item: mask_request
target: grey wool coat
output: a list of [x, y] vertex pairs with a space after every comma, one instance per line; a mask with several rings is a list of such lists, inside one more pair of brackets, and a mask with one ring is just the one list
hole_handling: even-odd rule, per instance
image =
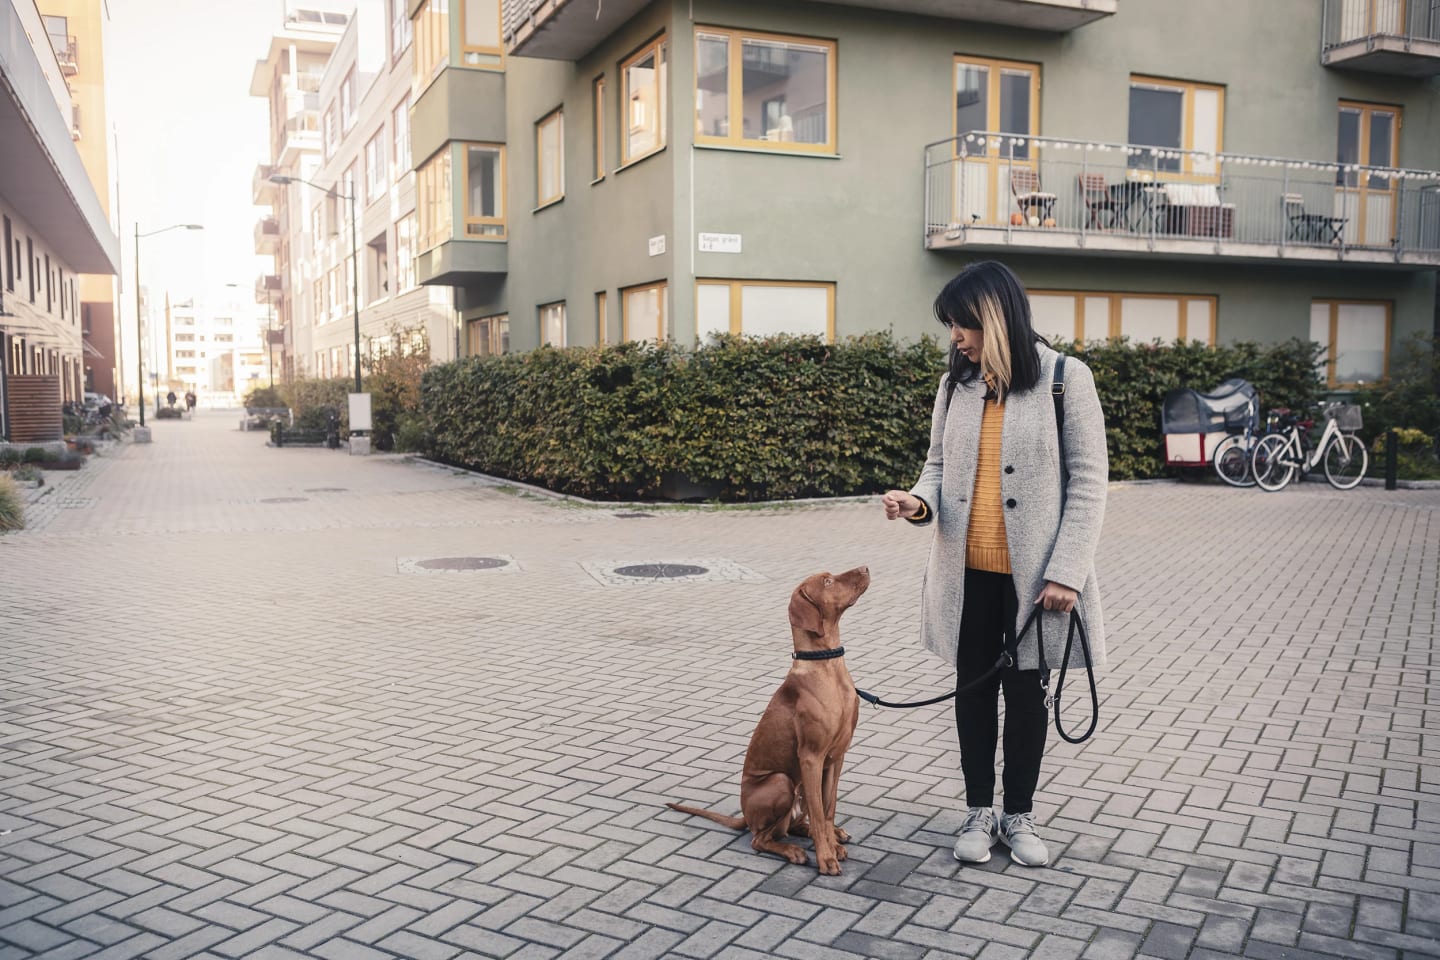
[[[1041, 381], [1030, 391], [1011, 393], [1005, 398], [1001, 445], [1001, 497], [1012, 575], [1018, 600], [1017, 633], [1048, 580], [1079, 591], [1078, 608], [1088, 633], [1093, 664], [1105, 663], [1105, 634], [1094, 558], [1101, 530], [1108, 487], [1108, 458], [1103, 415], [1090, 369], [1073, 356], [1065, 361], [1064, 427], [1069, 479], [1062, 506], [1060, 455], [1051, 389], [1057, 352], [1037, 343], [1042, 369]], [[927, 503], [931, 517], [919, 526], [935, 526], [922, 592], [921, 634], [924, 646], [954, 668], [963, 605], [966, 541], [976, 473], [985, 386], [979, 378], [957, 385], [947, 413], [943, 375], [932, 415], [931, 445], [921, 474], [911, 493]], [[1056, 610], [1040, 614], [1047, 666], [1060, 667], [1070, 616]], [[1034, 627], [1021, 642], [1018, 667], [1027, 670], [1039, 669]], [[1068, 665], [1084, 667], [1078, 635]]]

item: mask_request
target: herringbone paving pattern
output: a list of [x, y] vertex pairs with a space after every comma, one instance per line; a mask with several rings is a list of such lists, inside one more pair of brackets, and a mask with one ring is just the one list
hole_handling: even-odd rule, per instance
[[[0, 541], [0, 960], [16, 958], [743, 958], [1412, 958], [1440, 956], [1440, 782], [1433, 687], [1440, 536], [1440, 493], [1362, 489], [1344, 495], [1312, 483], [1275, 496], [1203, 485], [1115, 486], [1100, 557], [1113, 663], [1101, 676], [1101, 729], [1081, 748], [1051, 739], [1036, 812], [1058, 858], [1051, 870], [1025, 870], [1003, 856], [963, 869], [950, 856], [961, 793], [953, 727], [946, 707], [864, 713], [841, 783], [840, 819], [856, 839], [838, 879], [752, 853], [745, 837], [662, 808], [676, 798], [735, 812], [743, 750], [760, 710], [789, 665], [785, 605], [794, 582], [817, 569], [870, 565], [874, 584], [842, 624], [850, 669], [862, 685], [900, 699], [942, 690], [950, 674], [914, 642], [926, 533], [883, 521], [876, 502], [768, 509], [662, 509], [649, 517], [520, 495], [444, 468], [312, 449], [273, 450], [218, 412], [155, 425], [156, 442], [96, 459], [31, 508], [31, 528]], [[580, 565], [585, 562], [725, 558], [768, 580], [603, 586]], [[398, 571], [399, 558], [512, 555], [520, 572], [417, 576]], [[1072, 679], [1068, 726], [1084, 724], [1085, 697]]]

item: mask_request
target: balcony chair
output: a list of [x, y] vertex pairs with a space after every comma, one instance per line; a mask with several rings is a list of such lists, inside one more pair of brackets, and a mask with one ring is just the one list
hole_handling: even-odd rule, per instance
[[1104, 213], [1106, 221], [1103, 225], [1103, 229], [1114, 229], [1122, 213], [1116, 199], [1112, 194], [1103, 174], [1077, 174], [1077, 184], [1088, 213], [1087, 227], [1101, 229], [1100, 217]]
[[1334, 244], [1343, 243], [1343, 232], [1349, 218], [1307, 213], [1303, 195], [1295, 193], [1282, 194], [1282, 205], [1289, 224], [1289, 239], [1297, 242], [1321, 244]]
[[1016, 202], [1018, 211], [1025, 223], [1034, 218], [1041, 222], [1051, 217], [1057, 198], [1055, 194], [1042, 192], [1040, 177], [1036, 170], [1029, 168], [1013, 168], [1010, 175], [1011, 190]]

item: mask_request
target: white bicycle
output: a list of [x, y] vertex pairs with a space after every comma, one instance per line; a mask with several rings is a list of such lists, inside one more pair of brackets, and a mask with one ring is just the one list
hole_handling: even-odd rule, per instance
[[1322, 464], [1327, 481], [1336, 489], [1349, 490], [1358, 485], [1368, 469], [1368, 455], [1364, 443], [1353, 433], [1362, 427], [1360, 408], [1351, 404], [1331, 403], [1322, 408], [1326, 424], [1318, 443], [1311, 449], [1307, 434], [1314, 421], [1301, 421], [1287, 411], [1280, 411], [1280, 431], [1268, 434], [1260, 439], [1252, 453], [1251, 472], [1261, 489], [1272, 492], [1282, 489], [1300, 474], [1311, 471]]

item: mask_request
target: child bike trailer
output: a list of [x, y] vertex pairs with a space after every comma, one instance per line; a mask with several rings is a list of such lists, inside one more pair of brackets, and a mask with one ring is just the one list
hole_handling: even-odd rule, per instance
[[1258, 390], [1246, 380], [1235, 378], [1226, 380], [1207, 394], [1188, 388], [1181, 388], [1167, 392], [1162, 405], [1162, 427], [1167, 465], [1183, 467], [1204, 467], [1211, 463], [1215, 447], [1229, 434], [1242, 432], [1248, 424], [1253, 430], [1258, 427]]

